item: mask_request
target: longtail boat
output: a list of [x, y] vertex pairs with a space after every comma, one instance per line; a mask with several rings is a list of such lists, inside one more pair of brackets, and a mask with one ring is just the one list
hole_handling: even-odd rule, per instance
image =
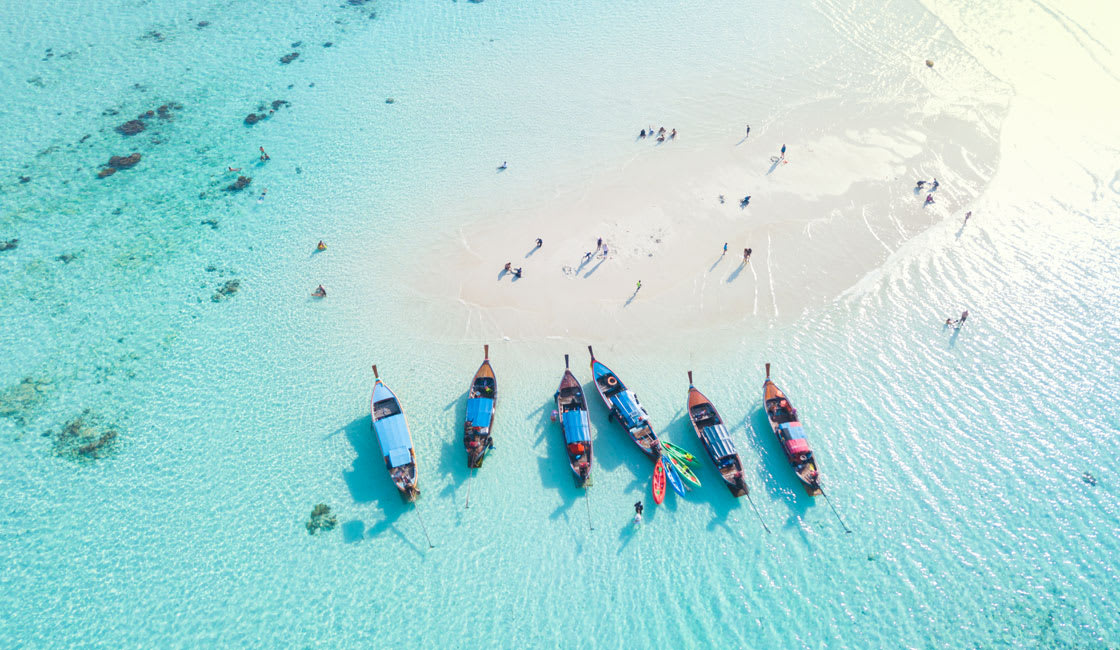
[[785, 394], [770, 378], [770, 363], [765, 363], [766, 375], [763, 386], [763, 401], [770, 426], [777, 438], [787, 459], [808, 495], [815, 496], [822, 494], [819, 473], [815, 458], [806, 438], [796, 410]]
[[617, 375], [604, 364], [596, 359], [592, 347], [587, 346], [591, 357], [590, 364], [596, 389], [609, 411], [608, 419], [616, 419], [634, 443], [652, 460], [656, 461], [661, 456], [661, 443], [650, 423], [648, 414], [634, 393], [628, 389]]
[[740, 458], [720, 415], [712, 403], [692, 384], [692, 371], [687, 371], [690, 383], [687, 402], [689, 418], [698, 437], [731, 493], [738, 498], [750, 494], [746, 484]]
[[396, 396], [382, 381], [379, 377], [376, 365], [374, 365], [375, 384], [371, 398], [371, 412], [372, 426], [389, 474], [402, 497], [408, 501], [413, 501], [419, 494], [416, 459], [407, 422], [399, 401]]
[[468, 468], [480, 468], [488, 452], [492, 447], [491, 429], [496, 405], [497, 391], [496, 378], [488, 357], [488, 345], [484, 345], [484, 360], [473, 377], [468, 393], [467, 406], [464, 428], [463, 442], [467, 452]]
[[569, 356], [565, 355], [565, 372], [554, 397], [556, 405], [556, 417], [560, 422], [565, 442], [565, 447], [571, 469], [581, 486], [585, 485], [589, 479], [593, 460], [589, 417], [586, 403], [580, 383], [569, 369]]

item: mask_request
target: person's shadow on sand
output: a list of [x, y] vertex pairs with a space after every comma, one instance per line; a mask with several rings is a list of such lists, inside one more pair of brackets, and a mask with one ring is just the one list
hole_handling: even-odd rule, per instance
[[626, 307], [636, 298], [641, 287], [637, 287], [632, 294], [626, 301], [623, 306]]
[[729, 276], [727, 282], [733, 282], [737, 278], [744, 268], [746, 268], [747, 262], [743, 261]]

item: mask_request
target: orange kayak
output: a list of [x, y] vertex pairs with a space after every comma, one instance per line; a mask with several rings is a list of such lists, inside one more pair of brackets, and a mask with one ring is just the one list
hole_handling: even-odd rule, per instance
[[665, 472], [664, 461], [663, 457], [659, 457], [655, 466], [653, 475], [652, 492], [655, 503], [660, 504], [664, 501], [666, 479]]

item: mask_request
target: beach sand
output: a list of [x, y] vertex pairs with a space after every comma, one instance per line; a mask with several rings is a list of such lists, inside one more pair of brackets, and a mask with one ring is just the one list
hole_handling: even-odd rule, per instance
[[[684, 134], [664, 143], [636, 139], [630, 159], [612, 168], [590, 166], [590, 180], [555, 186], [544, 183], [515, 192], [505, 205], [465, 209], [462, 227], [437, 239], [407, 275], [430, 316], [424, 319], [438, 338], [461, 336], [464, 340], [639, 337], [658, 338], [772, 326], [834, 298], [880, 264], [906, 240], [948, 217], [962, 213], [994, 170], [965, 163], [970, 159], [995, 160], [995, 143], [947, 118], [911, 129], [887, 108], [877, 114], [836, 116], [791, 134], [780, 127], [755, 128], [748, 139], [723, 133]], [[934, 206], [922, 207], [926, 192], [914, 192], [914, 182], [926, 168], [956, 171], [942, 178]], [[804, 106], [799, 113], [808, 116], [830, 115], [819, 106]], [[506, 261], [524, 270], [520, 280], [502, 270]], [[595, 243], [601, 236], [610, 254], [604, 258]], [[503, 180], [517, 184], [514, 162]], [[785, 161], [776, 158], [783, 143], [789, 147]], [[745, 247], [753, 250], [749, 263], [742, 262]], [[753, 196], [748, 207], [739, 206], [745, 194]], [[789, 123], [798, 125], [801, 115], [791, 114]]]

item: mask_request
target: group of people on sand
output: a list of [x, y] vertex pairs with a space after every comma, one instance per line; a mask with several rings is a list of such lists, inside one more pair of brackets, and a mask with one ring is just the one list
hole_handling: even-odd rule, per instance
[[945, 327], [954, 327], [959, 330], [963, 325], [967, 319], [969, 314], [968, 310], [965, 310], [958, 319], [947, 318], [945, 322]]
[[[748, 247], [744, 249], [743, 258], [743, 263], [748, 263], [753, 252], [753, 249]], [[726, 241], [723, 246], [723, 254], [727, 254], [729, 244]]]
[[675, 128], [668, 132], [666, 130], [662, 125], [656, 132], [652, 126], [647, 129], [642, 129], [639, 135], [639, 139], [651, 138], [656, 140], [656, 142], [661, 143], [668, 139], [675, 139], [677, 132]]
[[[940, 184], [935, 177], [931, 183], [929, 183], [930, 187], [930, 191], [925, 198], [924, 205], [927, 205], [935, 203], [932, 193], [939, 188]], [[920, 193], [928, 183], [924, 180], [917, 180], [915, 188], [915, 192]]]

